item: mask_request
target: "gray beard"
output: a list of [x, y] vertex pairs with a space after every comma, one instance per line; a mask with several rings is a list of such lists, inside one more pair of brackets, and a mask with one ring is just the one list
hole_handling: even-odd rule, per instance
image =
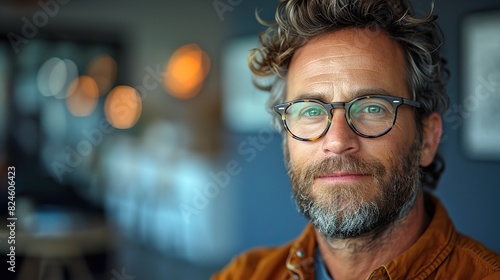
[[[379, 160], [365, 161], [351, 156], [328, 158], [312, 166], [300, 169], [291, 167], [290, 160], [287, 160], [287, 167], [291, 180], [297, 206], [300, 212], [310, 219], [315, 228], [328, 240], [353, 238], [371, 234], [375, 235], [384, 231], [398, 220], [406, 216], [412, 208], [420, 191], [420, 175], [419, 168], [420, 148], [419, 141], [415, 141], [407, 152], [396, 160], [391, 170], [387, 172]], [[318, 195], [313, 195], [312, 190], [313, 181], [317, 176], [340, 170], [373, 175], [374, 183], [352, 186], [333, 187]], [[378, 187], [376, 196], [366, 202], [364, 192], [374, 187]]]

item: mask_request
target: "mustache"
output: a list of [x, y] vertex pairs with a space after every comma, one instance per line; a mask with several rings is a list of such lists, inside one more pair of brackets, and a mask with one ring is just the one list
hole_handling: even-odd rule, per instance
[[375, 177], [383, 176], [386, 172], [385, 168], [382, 163], [378, 160], [363, 160], [353, 156], [349, 155], [348, 156], [336, 157], [329, 157], [325, 158], [320, 161], [305, 168], [304, 172], [300, 172], [307, 178], [310, 179], [314, 179], [322, 176], [326, 176], [332, 173], [337, 172], [344, 172], [360, 174], [367, 175], [371, 175]]

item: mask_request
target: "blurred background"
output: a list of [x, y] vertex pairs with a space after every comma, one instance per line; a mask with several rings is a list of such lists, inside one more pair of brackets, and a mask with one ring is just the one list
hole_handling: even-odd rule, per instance
[[[270, 118], [264, 108], [266, 95], [253, 88], [246, 61], [248, 50], [257, 45], [257, 34], [264, 29], [255, 20], [256, 9], [264, 19], [273, 19], [277, 1], [251, 0], [123, 1], [73, 0], [0, 0], [0, 179], [1, 220], [8, 225], [15, 216], [15, 239], [6, 227], [0, 229], [1, 279], [100, 279], [207, 279], [237, 254], [252, 247], [278, 245], [291, 240], [300, 233], [306, 221], [296, 212], [282, 158], [281, 137], [269, 125]], [[448, 164], [436, 193], [446, 206], [458, 229], [500, 253], [500, 184], [500, 118], [496, 105], [500, 106], [500, 3], [496, 0], [436, 2], [437, 12], [446, 40], [442, 49], [452, 73], [448, 86], [452, 108], [444, 118], [445, 132], [440, 150]], [[479, 107], [474, 105], [472, 91], [480, 85], [489, 91], [487, 103], [495, 107], [480, 122], [491, 135], [483, 136], [473, 129]], [[486, 38], [475, 38], [466, 32], [470, 26], [480, 27], [484, 18], [496, 24]], [[479, 40], [486, 42], [492, 55], [485, 53], [486, 59], [468, 55], [475, 45], [483, 45]], [[15, 274], [7, 271], [10, 251], [15, 240]], [[482, 61], [489, 61], [487, 73], [467, 71]], [[420, 14], [429, 10], [430, 1], [413, 1]], [[9, 195], [9, 182], [15, 181], [15, 197]], [[15, 178], [8, 178], [8, 166], [15, 167]], [[9, 201], [15, 203], [14, 213], [8, 213]], [[479, 44], [465, 45], [472, 40]]]

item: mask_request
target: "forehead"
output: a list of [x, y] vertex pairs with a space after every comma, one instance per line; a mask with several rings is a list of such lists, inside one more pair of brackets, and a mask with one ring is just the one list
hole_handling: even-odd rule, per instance
[[402, 49], [396, 41], [392, 39], [384, 31], [375, 31], [368, 29], [351, 28], [324, 34], [313, 39], [296, 51], [291, 62], [287, 79], [287, 99], [292, 99], [297, 96], [311, 93], [325, 95], [332, 99], [339, 97], [355, 96], [357, 92], [373, 89], [385, 91], [392, 95], [409, 97], [406, 84], [405, 61]]

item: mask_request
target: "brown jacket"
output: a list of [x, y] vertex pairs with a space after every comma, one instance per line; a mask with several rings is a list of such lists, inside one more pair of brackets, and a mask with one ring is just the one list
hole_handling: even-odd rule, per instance
[[[481, 279], [500, 280], [500, 255], [486, 248], [478, 242], [456, 231], [445, 209], [437, 198], [431, 197], [430, 201], [435, 209], [431, 223], [424, 233], [411, 248], [391, 261], [379, 267], [370, 274], [366, 279], [439, 279], [462, 280]], [[314, 228], [309, 224], [300, 236], [295, 240], [281, 247], [255, 249], [236, 257], [225, 269], [213, 276], [212, 280], [262, 280], [271, 279], [275, 280], [290, 279], [315, 279], [314, 263], [314, 253], [316, 245]]]

